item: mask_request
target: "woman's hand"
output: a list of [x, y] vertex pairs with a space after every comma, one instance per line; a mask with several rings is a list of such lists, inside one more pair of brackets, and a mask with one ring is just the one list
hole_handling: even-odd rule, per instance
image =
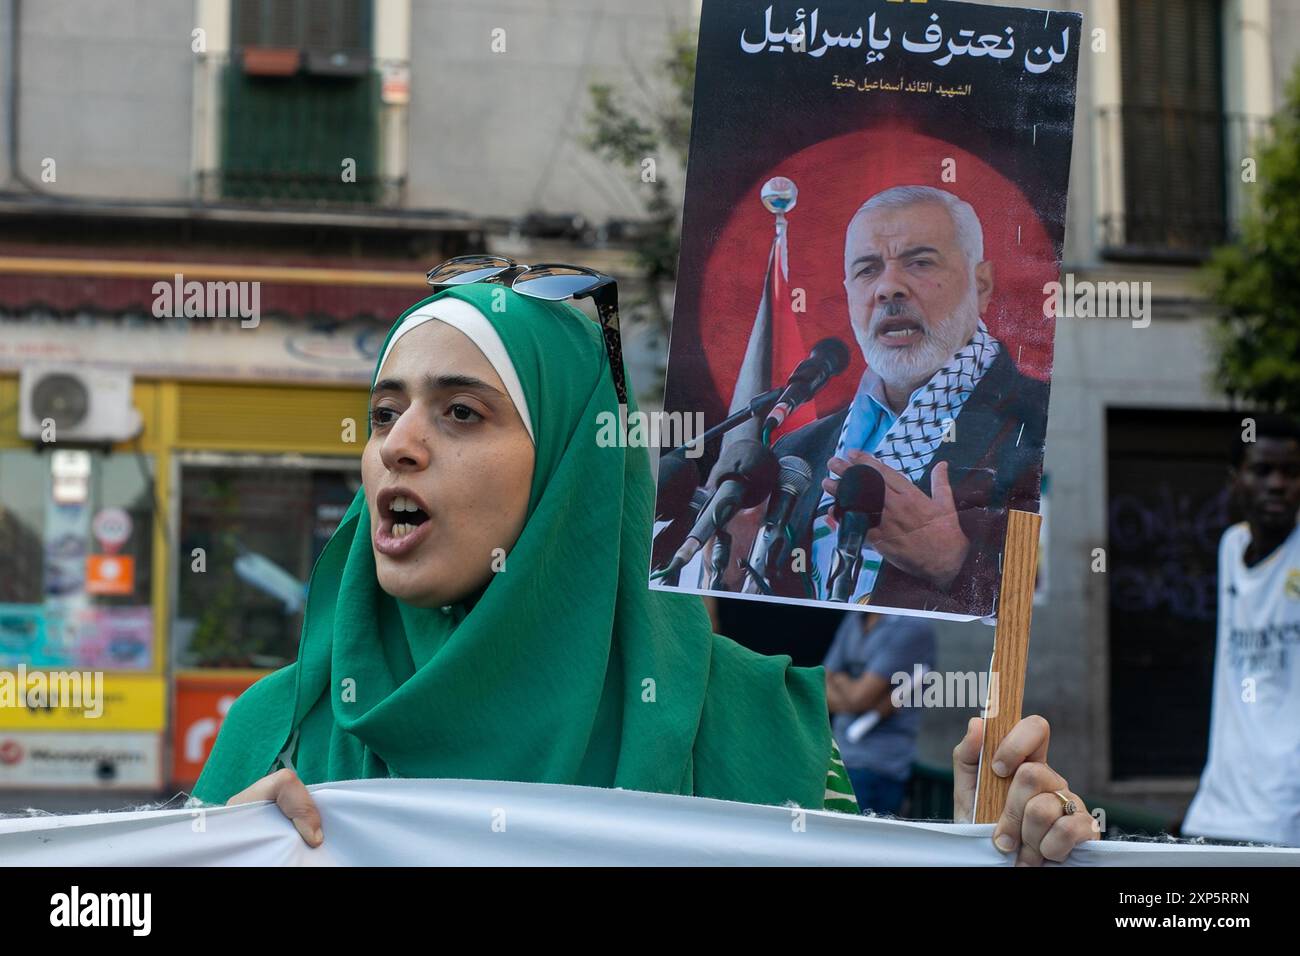
[[[1051, 728], [1043, 717], [1035, 715], [1021, 719], [1011, 730], [994, 753], [993, 772], [1001, 777], [1011, 777], [1012, 781], [1004, 810], [993, 832], [994, 843], [1003, 853], [1019, 849], [1016, 865], [1039, 866], [1047, 859], [1063, 862], [1076, 844], [1098, 837], [1096, 824], [1082, 800], [1068, 789], [1068, 783], [1046, 763]], [[954, 819], [958, 822], [970, 822], [972, 818], [985, 720], [977, 717], [970, 720], [966, 735], [954, 750]], [[1056, 790], [1064, 792], [1078, 808], [1074, 814], [1066, 815]]]
[[306, 843], [313, 848], [320, 846], [323, 841], [320, 816], [310, 793], [294, 772], [286, 767], [262, 778], [227, 801], [227, 805], [233, 805], [268, 800], [274, 801], [284, 815], [289, 818]]

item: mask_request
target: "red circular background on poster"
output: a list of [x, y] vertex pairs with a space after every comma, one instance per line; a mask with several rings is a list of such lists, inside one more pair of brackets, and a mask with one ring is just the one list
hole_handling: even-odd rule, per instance
[[[799, 189], [796, 207], [788, 214], [789, 287], [805, 289], [807, 311], [798, 315], [803, 341], [809, 347], [824, 336], [838, 336], [849, 346], [853, 360], [847, 372], [831, 381], [817, 398], [817, 415], [824, 415], [849, 403], [866, 365], [850, 329], [843, 279], [844, 236], [848, 223], [861, 204], [880, 191], [899, 185], [927, 185], [948, 190], [972, 205], [982, 224], [985, 259], [994, 262], [994, 291], [983, 319], [1026, 375], [1046, 380], [1050, 377], [1054, 322], [1043, 315], [1043, 285], [1060, 279], [1052, 242], [1029, 201], [1015, 184], [972, 153], [894, 122], [817, 143], [775, 164], [748, 189], [719, 232], [706, 261], [699, 307], [701, 343], [720, 396], [729, 401], [759, 304], [774, 231], [774, 217], [760, 202], [761, 185], [774, 176], [791, 178]], [[947, 160], [956, 177], [954, 182], [941, 181]]]

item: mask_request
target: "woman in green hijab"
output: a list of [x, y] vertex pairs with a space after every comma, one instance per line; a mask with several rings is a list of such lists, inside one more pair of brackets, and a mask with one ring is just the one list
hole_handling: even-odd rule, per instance
[[[598, 441], [603, 413], [618, 413], [618, 399], [600, 328], [575, 307], [526, 297], [495, 283], [451, 287], [407, 309], [388, 333], [372, 381], [368, 439], [362, 458], [363, 484], [312, 572], [297, 662], [258, 681], [232, 705], [193, 794], [209, 804], [274, 799], [312, 846], [322, 842], [320, 820], [305, 784], [370, 777], [470, 778], [600, 786], [853, 812], [857, 804], [830, 735], [822, 670], [792, 667], [788, 657], [762, 657], [713, 632], [701, 598], [647, 587], [653, 492], [647, 451]], [[1032, 717], [1016, 728], [998, 753], [1012, 772], [1033, 767], [1041, 782], [1026, 791], [999, 828], [1041, 861], [1040, 849], [1058, 858], [1091, 833], [1042, 799], [1067, 785], [1046, 766], [1046, 723]], [[973, 772], [958, 760], [958, 806], [971, 797]], [[977, 759], [979, 720], [962, 744]], [[1026, 803], [1046, 826], [1031, 835]]]

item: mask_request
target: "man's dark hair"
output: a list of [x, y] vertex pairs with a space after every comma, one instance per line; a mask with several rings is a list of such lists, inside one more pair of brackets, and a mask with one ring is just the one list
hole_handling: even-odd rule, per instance
[[[1253, 418], [1255, 425], [1255, 441], [1264, 438], [1295, 441], [1300, 446], [1300, 423], [1286, 416], [1270, 413], [1260, 413], [1252, 415], [1243, 415], [1243, 419]], [[1241, 433], [1237, 432], [1230, 447], [1230, 459], [1233, 469], [1240, 468], [1244, 460], [1248, 443], [1241, 439]]]

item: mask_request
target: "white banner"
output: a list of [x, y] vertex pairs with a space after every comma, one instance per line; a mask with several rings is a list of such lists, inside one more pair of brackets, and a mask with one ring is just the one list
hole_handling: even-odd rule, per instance
[[[316, 785], [310, 788], [321, 812], [325, 837], [323, 847], [310, 849], [275, 805], [263, 803], [230, 807], [0, 819], [0, 866], [82, 866], [293, 865], [310, 866], [533, 865], [726, 866], [819, 865], [898, 866], [1012, 866], [1015, 860], [998, 852], [991, 842], [992, 826], [903, 821], [627, 791], [554, 785], [452, 780], [378, 779]], [[1095, 841], [1076, 847], [1067, 863], [1088, 866], [1300, 866], [1300, 849]]]

